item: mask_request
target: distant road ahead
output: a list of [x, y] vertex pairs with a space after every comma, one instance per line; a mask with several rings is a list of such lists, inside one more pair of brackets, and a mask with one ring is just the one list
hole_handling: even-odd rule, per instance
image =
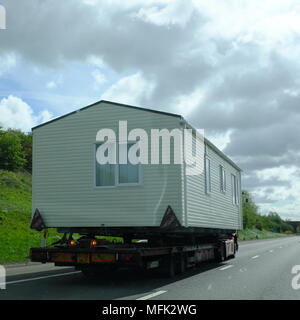
[[127, 299], [148, 299], [152, 300], [181, 299], [187, 300], [202, 299], [300, 299], [300, 290], [293, 290], [291, 283], [294, 276], [291, 272], [293, 266], [300, 265], [300, 237], [288, 237], [290, 238], [271, 239], [246, 242], [240, 244], [240, 249], [235, 259], [229, 260], [222, 264], [209, 263], [203, 265], [199, 268], [189, 271], [184, 275], [177, 276], [172, 279], [164, 279], [152, 276], [146, 276], [125, 270], [118, 271], [113, 278], [107, 278], [87, 279], [80, 273], [71, 268], [60, 269], [59, 267], [46, 271], [36, 269], [37, 267], [24, 267], [17, 272], [12, 272], [8, 269], [8, 274], [15, 273], [7, 276], [7, 290], [0, 290], [0, 299], [90, 299], [94, 300]]

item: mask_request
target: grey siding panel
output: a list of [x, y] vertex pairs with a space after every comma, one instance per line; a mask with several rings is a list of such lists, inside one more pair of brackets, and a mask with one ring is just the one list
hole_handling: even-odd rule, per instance
[[[213, 149], [206, 145], [206, 154], [210, 160], [211, 174], [211, 193], [207, 194], [205, 188], [205, 170], [199, 175], [186, 175], [187, 195], [187, 206], [188, 226], [212, 228], [233, 229], [242, 229], [241, 220], [241, 204], [237, 205], [232, 203], [232, 197], [231, 174], [235, 174], [240, 182], [240, 172], [236, 169], [227, 161], [216, 153]], [[226, 193], [221, 192], [220, 175], [220, 164], [225, 168], [226, 178]]]
[[176, 117], [113, 105], [102, 102], [94, 107], [75, 113], [43, 126], [36, 128], [33, 132], [34, 147], [33, 158], [33, 203], [32, 210], [39, 209], [48, 227], [76, 227], [115, 226], [159, 226], [164, 213], [168, 205], [171, 205], [179, 220], [183, 224], [182, 209], [181, 176], [182, 170], [181, 165], [142, 165], [143, 184], [138, 186], [119, 186], [108, 188], [95, 187], [95, 145], [97, 131], [103, 128], [110, 128], [118, 132], [118, 120], [128, 120], [128, 131], [134, 128], [143, 128], [150, 134], [150, 128], [165, 128], [169, 129], [180, 128], [179, 121]]

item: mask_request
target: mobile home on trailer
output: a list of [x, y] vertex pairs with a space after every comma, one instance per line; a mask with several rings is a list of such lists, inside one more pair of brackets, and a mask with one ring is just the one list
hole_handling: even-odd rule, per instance
[[[32, 227], [37, 229], [48, 228], [57, 228], [59, 232], [67, 234], [79, 233], [86, 236], [108, 235], [121, 236], [125, 239], [152, 239], [156, 243], [163, 238], [166, 242], [184, 240], [188, 234], [194, 239], [196, 235], [203, 239], [208, 235], [219, 239], [231, 238], [231, 234], [242, 228], [242, 211], [240, 198], [241, 190], [241, 169], [207, 139], [202, 140], [203, 151], [202, 164], [203, 169], [197, 174], [188, 174], [189, 166], [185, 161], [179, 163], [171, 162], [167, 164], [149, 162], [145, 164], [120, 163], [100, 164], [96, 157], [102, 145], [97, 138], [100, 129], [108, 129], [116, 133], [111, 146], [116, 159], [121, 158], [121, 149], [127, 151], [134, 143], [130, 138], [125, 142], [120, 140], [120, 122], [126, 122], [126, 133], [134, 132], [137, 128], [143, 130], [147, 136], [152, 138], [153, 129], [172, 131], [176, 130], [182, 134], [179, 149], [181, 159], [184, 158], [185, 129], [193, 130], [191, 149], [197, 146], [198, 135], [189, 123], [180, 115], [125, 105], [104, 100], [33, 128], [33, 193], [32, 206], [33, 220]], [[146, 158], [153, 159], [153, 143], [148, 140]], [[171, 139], [170, 149], [175, 148], [175, 142]], [[158, 150], [159, 158], [163, 148], [160, 143]], [[171, 160], [176, 156], [171, 154]]]

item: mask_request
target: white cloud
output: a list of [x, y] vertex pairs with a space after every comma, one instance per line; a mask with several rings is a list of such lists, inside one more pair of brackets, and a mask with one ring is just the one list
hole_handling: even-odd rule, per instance
[[53, 115], [47, 110], [43, 110], [38, 117], [39, 120], [37, 124], [46, 122], [52, 119], [53, 117]]
[[184, 27], [189, 20], [194, 9], [192, 3], [186, 3], [185, 1], [177, 0], [172, 1], [164, 2], [165, 5], [156, 6], [152, 6], [147, 8], [140, 8], [137, 14], [134, 15], [134, 16], [143, 20], [160, 26], [163, 25], [169, 25], [176, 24]]
[[52, 116], [50, 112], [46, 110], [42, 111], [39, 115], [35, 115], [31, 107], [25, 102], [21, 99], [17, 97], [13, 96], [9, 96], [8, 98], [3, 98], [0, 102], [0, 124], [4, 129], [10, 128], [19, 129], [25, 132], [31, 131], [31, 128], [43, 122], [50, 120]]
[[125, 104], [129, 104], [138, 105], [141, 101], [149, 98], [154, 88], [154, 84], [148, 81], [144, 78], [140, 72], [134, 74], [120, 79], [117, 83], [112, 85], [102, 96], [101, 98], [107, 100], [124, 103]]
[[292, 0], [283, 0], [247, 1], [241, 2], [233, 0], [224, 1], [214, 0], [209, 1], [203, 0], [194, 0], [193, 2], [200, 12], [207, 17], [208, 21], [202, 31], [208, 38], [215, 37], [226, 39], [234, 39], [237, 43], [254, 41], [260, 44], [264, 44], [272, 47], [276, 44], [280, 45], [284, 51], [286, 48], [283, 44], [289, 42], [294, 34], [300, 34], [300, 7], [299, 2]]
[[100, 72], [99, 70], [95, 70], [92, 72], [92, 76], [94, 79], [94, 88], [95, 90], [99, 90], [100, 87], [107, 81], [105, 75]]
[[[60, 75], [58, 76], [57, 76], [55, 80], [50, 80], [52, 81], [47, 82], [46, 87], [48, 89], [54, 89], [58, 87], [60, 85], [62, 85], [63, 81], [63, 77], [64, 76]], [[37, 72], [40, 72], [40, 70], [37, 70]]]
[[49, 89], [51, 89], [56, 88], [57, 84], [53, 81], [51, 81], [47, 83], [46, 87]]
[[0, 56], [0, 76], [1, 76], [8, 71], [16, 66], [17, 62], [16, 56], [13, 54], [5, 54], [7, 55]]
[[90, 55], [87, 59], [87, 63], [90, 64], [99, 68], [104, 68], [106, 66], [102, 58], [98, 56], [92, 55]]
[[[256, 172], [258, 179], [262, 182], [270, 182], [270, 185], [266, 186], [258, 186], [253, 193], [257, 197], [271, 201], [264, 203], [258, 203], [263, 213], [267, 213], [270, 211], [275, 211], [279, 213], [283, 218], [295, 219], [299, 219], [299, 213], [300, 201], [299, 197], [300, 191], [300, 170], [295, 166], [280, 166], [278, 167], [270, 168], [262, 170]], [[282, 182], [282, 185], [272, 185], [272, 181], [277, 178], [277, 181]], [[290, 183], [290, 188], [286, 186], [285, 182]]]
[[193, 110], [199, 106], [203, 99], [205, 93], [203, 89], [199, 88], [190, 94], [185, 95], [181, 95], [175, 98], [175, 102], [174, 103], [176, 107], [177, 113], [179, 113], [185, 117], [189, 115]]
[[221, 150], [221, 151], [225, 149], [226, 147], [230, 142], [230, 135], [232, 134], [233, 130], [228, 130], [227, 132], [223, 133], [219, 133], [211, 134], [206, 136], [215, 146]]

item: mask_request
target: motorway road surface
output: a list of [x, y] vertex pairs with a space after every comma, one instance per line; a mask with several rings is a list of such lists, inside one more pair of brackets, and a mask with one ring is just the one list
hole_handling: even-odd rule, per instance
[[300, 265], [300, 237], [285, 238], [249, 241], [240, 243], [240, 248], [235, 259], [228, 260], [221, 264], [207, 263], [197, 268], [189, 270], [183, 275], [178, 275], [171, 279], [165, 279], [153, 276], [148, 276], [127, 270], [120, 270], [112, 277], [107, 277], [92, 279], [85, 278], [80, 272], [70, 268], [64, 268], [44, 266], [31, 266], [12, 268], [7, 268], [7, 281], [6, 290], [0, 290], [0, 300], [9, 299], [76, 299], [109, 300], [113, 299], [148, 300], [173, 300], [180, 299], [184, 300], [213, 299], [253, 299], [257, 300], [270, 299], [300, 299], [300, 289], [292, 289], [292, 279], [297, 275], [292, 273], [292, 268], [296, 265]]

